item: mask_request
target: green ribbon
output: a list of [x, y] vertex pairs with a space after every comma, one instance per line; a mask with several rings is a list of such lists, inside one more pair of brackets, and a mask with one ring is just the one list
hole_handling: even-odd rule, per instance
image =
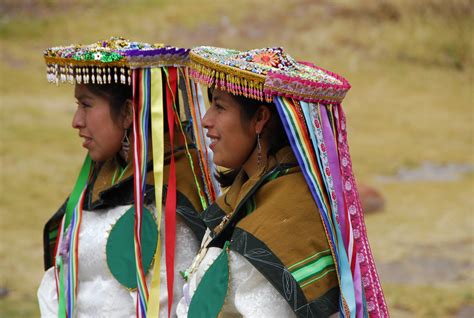
[[62, 230], [65, 231], [69, 225], [75, 208], [79, 200], [79, 198], [87, 183], [89, 177], [91, 164], [92, 161], [88, 153], [83, 164], [79, 175], [75, 185], [67, 203], [65, 217], [65, 221], [64, 226]]
[[[92, 161], [88, 153], [87, 154], [72, 192], [68, 200], [66, 207], [65, 218], [62, 229], [63, 236], [70, 223], [74, 210], [78, 203], [80, 196], [87, 184], [90, 172], [91, 166]], [[66, 293], [64, 281], [64, 273], [62, 255], [57, 255], [56, 260], [56, 265], [59, 276], [59, 293], [58, 316], [62, 318], [66, 318], [67, 315], [66, 310], [66, 302], [65, 295]], [[63, 244], [60, 241], [59, 244]], [[61, 246], [57, 247], [61, 249]], [[71, 254], [74, 251], [70, 251]], [[64, 239], [64, 236], [61, 237]]]

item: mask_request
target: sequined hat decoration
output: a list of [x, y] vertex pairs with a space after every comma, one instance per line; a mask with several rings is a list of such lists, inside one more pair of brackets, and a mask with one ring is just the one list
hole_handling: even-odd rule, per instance
[[101, 84], [114, 83], [131, 84], [131, 69], [149, 67], [172, 66], [182, 66], [187, 63], [189, 49], [178, 48], [161, 44], [151, 44], [139, 42], [133, 42], [120, 37], [111, 37], [110, 39], [86, 45], [76, 44], [75, 45], [52, 47], [44, 51], [44, 56], [47, 67], [47, 76], [48, 82], [57, 84], [67, 82], [72, 84], [76, 83], [93, 84]]
[[191, 49], [190, 58], [191, 76], [199, 82], [208, 86], [215, 86], [236, 95], [241, 95], [260, 100], [272, 101], [273, 96], [282, 96], [308, 102], [331, 103], [338, 103], [342, 101], [350, 87], [349, 83], [343, 77], [306, 62], [297, 62], [280, 47], [257, 49], [244, 52], [228, 49], [204, 46]]

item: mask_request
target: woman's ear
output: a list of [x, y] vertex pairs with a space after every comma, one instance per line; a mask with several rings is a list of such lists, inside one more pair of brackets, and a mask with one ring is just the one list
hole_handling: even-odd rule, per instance
[[123, 110], [123, 128], [126, 129], [130, 128], [130, 126], [132, 125], [133, 117], [132, 119], [133, 113], [133, 108], [132, 110], [133, 105], [131, 100], [129, 99], [128, 98], [125, 102], [125, 106]]
[[265, 126], [270, 119], [271, 116], [271, 112], [267, 105], [261, 105], [257, 111], [256, 113], [255, 122], [255, 131], [257, 134], [261, 134]]

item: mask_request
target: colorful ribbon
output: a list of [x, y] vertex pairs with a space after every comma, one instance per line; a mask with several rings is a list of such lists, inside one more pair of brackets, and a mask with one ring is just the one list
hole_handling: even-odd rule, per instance
[[306, 125], [304, 112], [299, 103], [282, 97], [275, 97], [274, 102], [280, 115], [281, 120], [289, 138], [290, 143], [315, 201], [321, 212], [321, 215], [335, 259], [337, 265], [338, 275], [340, 281], [341, 297], [341, 315], [348, 316], [352, 318], [356, 316], [356, 305], [352, 275], [341, 233], [337, 220], [337, 210], [335, 196], [333, 196], [332, 189], [328, 189], [327, 185], [331, 184], [328, 174], [322, 173], [325, 171], [324, 162], [322, 167], [320, 158], [325, 158], [326, 154], [316, 156], [319, 150], [323, 153], [326, 152], [324, 140], [316, 140], [318, 146], [313, 146], [310, 136], [310, 133]]
[[141, 241], [141, 231], [143, 208], [143, 196], [146, 183], [147, 149], [148, 151], [148, 120], [150, 105], [150, 69], [137, 69], [133, 71], [133, 99], [134, 103], [133, 112], [133, 129], [134, 143], [133, 147], [134, 187], [135, 213], [134, 236], [135, 257], [137, 281], [137, 293], [136, 316], [140, 318], [145, 317], [147, 312], [148, 290], [145, 275], [142, 264]]
[[337, 145], [334, 136], [332, 126], [329, 120], [329, 109], [333, 108], [329, 105], [315, 104], [310, 104], [312, 112], [311, 118], [318, 136], [326, 148], [325, 157], [327, 162], [324, 168], [328, 177], [331, 181], [330, 188], [334, 193], [333, 200], [337, 201], [337, 208], [334, 209], [337, 213], [337, 222], [340, 228], [341, 234], [353, 279], [354, 285], [354, 290], [356, 305], [356, 317], [364, 317], [367, 310], [364, 305], [359, 266], [355, 258], [354, 247], [354, 241], [352, 228], [350, 225], [350, 216], [344, 203], [344, 197], [342, 188], [338, 154], [336, 149]]
[[366, 231], [359, 195], [356, 188], [355, 180], [352, 169], [352, 165], [347, 141], [346, 122], [345, 116], [341, 104], [334, 108], [334, 116], [338, 134], [337, 138], [340, 163], [345, 200], [348, 211], [351, 216], [351, 220], [356, 246], [356, 258], [360, 266], [361, 281], [364, 288], [365, 297], [370, 317], [387, 317], [389, 316], [387, 307], [369, 244]]
[[[336, 259], [341, 290], [341, 312], [342, 316], [359, 317], [387, 317], [388, 313], [380, 283], [375, 267], [367, 238], [362, 212], [350, 161], [345, 128], [345, 118], [340, 105], [333, 105], [314, 104], [294, 101], [284, 98], [276, 97], [274, 101], [276, 105], [293, 149], [312, 194], [321, 212], [321, 216]], [[316, 154], [316, 158], [310, 154]]]
[[[60, 227], [55, 262], [55, 273], [58, 297], [59, 301], [58, 308], [58, 314], [60, 318], [73, 317], [77, 294], [78, 276], [78, 257], [79, 235], [80, 227], [82, 219], [82, 208], [88, 181], [91, 169], [91, 157], [87, 155], [82, 166], [80, 173], [66, 206], [66, 212]], [[63, 257], [67, 257], [67, 286], [64, 282], [64, 268]]]
[[[202, 210], [205, 210], [209, 204], [209, 203], [197, 177], [194, 159], [192, 157], [187, 140], [189, 140], [184, 130], [182, 121], [178, 119], [178, 125], [183, 138], [187, 157], [191, 168], [194, 180], [201, 204]], [[190, 104], [188, 96], [189, 96], [190, 92], [188, 92], [188, 85], [186, 85], [186, 69], [180, 68], [178, 74], [179, 88], [184, 104], [184, 108], [185, 114], [187, 119], [191, 125], [193, 121], [190, 110]], [[176, 114], [179, 114], [175, 104], [174, 105]], [[202, 173], [201, 176], [202, 179]]]
[[161, 241], [160, 237], [161, 229], [162, 207], [163, 170], [164, 164], [164, 119], [162, 69], [160, 68], [151, 69], [150, 89], [151, 91], [151, 119], [153, 155], [153, 164], [155, 196], [158, 232], [158, 241], [154, 264], [152, 279], [150, 286], [150, 294], [147, 315], [151, 317], [158, 317], [160, 309], [160, 283], [161, 255]]
[[189, 89], [191, 94], [190, 99], [192, 101], [192, 105], [190, 105], [190, 109], [192, 117], [194, 135], [197, 146], [199, 162], [202, 173], [203, 174], [204, 188], [208, 198], [208, 202], [214, 202], [217, 196], [221, 194], [220, 186], [215, 177], [216, 169], [213, 162], [212, 152], [208, 151], [210, 143], [210, 139], [205, 136], [203, 127], [202, 126], [202, 118], [206, 111], [204, 99], [199, 84], [193, 81], [187, 81], [190, 86]]
[[167, 283], [168, 297], [168, 317], [170, 317], [173, 302], [174, 270], [175, 249], [176, 237], [176, 177], [174, 151], [174, 125], [175, 121], [174, 114], [174, 106], [176, 104], [177, 88], [177, 71], [175, 67], [163, 68], [163, 70], [166, 75], [167, 83], [165, 90], [168, 126], [170, 139], [171, 155], [169, 176], [165, 212], [165, 229], [166, 237], [165, 242]]

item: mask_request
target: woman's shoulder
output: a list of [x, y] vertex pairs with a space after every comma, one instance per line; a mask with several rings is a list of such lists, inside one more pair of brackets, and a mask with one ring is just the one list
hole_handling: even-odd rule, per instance
[[[253, 206], [253, 210], [238, 223], [233, 235], [234, 249], [242, 255], [251, 255], [249, 261], [263, 273], [282, 294], [288, 286], [282, 285], [283, 280], [294, 287], [298, 297], [287, 300], [293, 308], [301, 308], [301, 312], [308, 310], [319, 313], [323, 317], [337, 311], [338, 295], [338, 282], [333, 258], [319, 210], [307, 186], [303, 176], [299, 169], [293, 167], [285, 174], [265, 184], [258, 190], [249, 206]], [[308, 299], [307, 303], [300, 303], [297, 299]], [[265, 264], [273, 264], [271, 267]]]
[[[299, 167], [292, 167], [282, 168], [283, 171], [274, 179], [267, 182], [261, 187], [258, 189], [257, 194], [263, 198], [267, 198], [273, 200], [281, 200], [304, 198], [306, 197], [311, 198], [311, 194], [307, 185], [304, 177]], [[285, 194], [284, 198], [279, 197], [283, 194]]]
[[[296, 168], [291, 168], [289, 172], [263, 185], [248, 202], [247, 205], [253, 208], [248, 210], [248, 215], [241, 220], [238, 225], [242, 229], [255, 235], [260, 236], [266, 240], [281, 233], [290, 236], [318, 235], [325, 240], [325, 232], [320, 215], [320, 211], [311, 194], [300, 170]], [[293, 233], [298, 230], [300, 233]]]

